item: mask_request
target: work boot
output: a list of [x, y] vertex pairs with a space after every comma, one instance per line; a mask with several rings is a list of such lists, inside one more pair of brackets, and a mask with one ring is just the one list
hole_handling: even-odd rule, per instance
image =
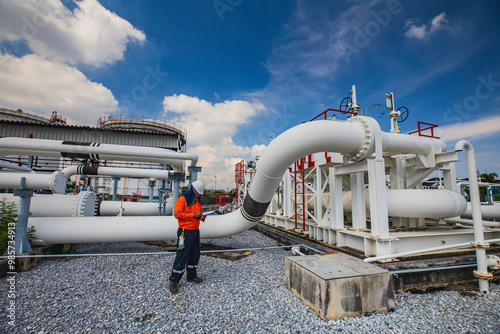
[[188, 279], [187, 282], [193, 282], [198, 284], [203, 282], [203, 279], [199, 277], [197, 277], [193, 279]]
[[170, 281], [170, 292], [173, 294], [177, 294], [179, 291], [178, 286], [178, 282], [176, 281]]

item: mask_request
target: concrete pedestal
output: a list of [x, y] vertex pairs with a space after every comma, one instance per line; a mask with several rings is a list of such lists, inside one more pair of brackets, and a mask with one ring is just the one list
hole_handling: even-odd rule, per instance
[[324, 320], [333, 320], [376, 313], [386, 313], [395, 309], [392, 274], [388, 271], [343, 253], [337, 252], [328, 254], [287, 257], [285, 261], [285, 283], [290, 290]]

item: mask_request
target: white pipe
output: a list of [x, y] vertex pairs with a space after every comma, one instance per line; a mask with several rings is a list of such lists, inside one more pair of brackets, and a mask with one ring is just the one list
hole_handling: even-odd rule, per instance
[[[474, 221], [469, 219], [451, 218], [447, 218], [443, 220], [446, 222], [455, 223], [461, 224], [472, 225], [474, 224]], [[483, 226], [488, 227], [500, 227], [500, 222], [484, 221], [482, 221]]]
[[[449, 249], [468, 247], [472, 247], [470, 242], [465, 242], [461, 243], [436, 247], [421, 249], [410, 251], [387, 255], [366, 258], [362, 261], [367, 262], [373, 262], [383, 260], [403, 257], [408, 256], [416, 255]], [[486, 242], [492, 243], [496, 243], [500, 242], [500, 239], [491, 239]]]
[[[29, 226], [34, 226], [36, 230], [35, 234], [40, 244], [46, 245], [66, 243], [111, 242], [135, 241], [173, 240], [177, 238], [178, 223], [174, 216], [135, 216], [125, 217], [58, 217], [44, 218], [30, 217]], [[239, 210], [228, 214], [207, 216], [206, 221], [200, 224], [200, 232], [201, 238], [219, 238], [226, 237], [241, 233], [253, 227], [256, 223], [244, 219]]]
[[23, 171], [24, 172], [34, 173], [36, 172], [27, 167], [18, 166], [10, 163], [1, 162], [0, 160], [0, 169], [7, 169]]
[[[116, 216], [121, 213], [124, 216], [159, 216], [159, 203], [132, 202], [106, 201], [101, 201], [99, 208], [99, 216]], [[170, 215], [172, 211], [172, 204], [168, 203], [165, 203], [165, 215]]]
[[[496, 204], [497, 205], [480, 205], [480, 209], [481, 213], [483, 219], [489, 219], [487, 220], [496, 219], [500, 219], [500, 205]], [[472, 218], [473, 213], [472, 212], [472, 207], [471, 203], [468, 203], [466, 211], [461, 215], [465, 218]]]
[[446, 143], [440, 139], [430, 138], [394, 133], [387, 133], [383, 132], [382, 137], [383, 151], [392, 155], [399, 154], [427, 154], [431, 152], [439, 153], [446, 151]]
[[57, 171], [51, 174], [22, 173], [14, 172], [16, 173], [0, 173], [0, 188], [5, 189], [18, 189], [20, 185], [21, 178], [24, 177], [25, 179], [25, 189], [37, 190], [39, 189], [50, 190], [54, 193], [64, 193], [66, 189], [66, 179], [64, 175], [61, 171]]
[[[465, 211], [467, 204], [466, 199], [460, 194], [456, 192], [448, 190], [409, 189], [395, 189], [393, 190], [387, 190], [387, 196], [388, 216], [395, 217], [426, 218], [445, 218], [458, 216]], [[344, 192], [343, 197], [344, 212], [352, 212], [351, 197], [351, 192]], [[365, 195], [365, 202], [367, 213], [370, 213], [370, 204], [368, 190]]]
[[[455, 146], [455, 151], [465, 150], [468, 173], [469, 185], [472, 210], [472, 214], [474, 231], [474, 243], [476, 247], [477, 267], [476, 275], [486, 277], [491, 275], [488, 271], [486, 256], [486, 252], [485, 248], [489, 245], [484, 240], [484, 234], [482, 222], [482, 215], [481, 210], [479, 189], [477, 177], [477, 171], [475, 155], [473, 146], [467, 140], [460, 140]], [[480, 292], [489, 292], [488, 279], [479, 277], [479, 288]]]
[[[82, 216], [87, 217], [94, 217], [96, 200], [96, 194], [93, 192], [83, 191], [76, 195], [34, 194], [31, 199], [30, 208], [29, 210], [33, 217], [78, 217]], [[19, 204], [19, 197], [15, 196], [12, 194], [0, 194], [0, 198], [4, 197], [9, 201]]]
[[123, 168], [105, 167], [89, 167], [82, 165], [78, 166], [71, 166], [63, 169], [62, 171], [67, 178], [71, 177], [71, 176], [76, 174], [87, 175], [95, 175], [115, 177], [142, 178], [154, 178], [156, 179], [167, 180], [170, 172], [166, 170], [148, 169]]
[[0, 155], [4, 156], [10, 154], [23, 155], [59, 157], [64, 156], [86, 158], [93, 160], [108, 160], [131, 161], [149, 162], [151, 159], [180, 168], [183, 164], [182, 160], [190, 160], [192, 166], [195, 166], [198, 160], [198, 155], [173, 151], [168, 149], [136, 146], [120, 145], [93, 143], [79, 143], [63, 141], [35, 139], [17, 138], [9, 137], [7, 138], [0, 138]]

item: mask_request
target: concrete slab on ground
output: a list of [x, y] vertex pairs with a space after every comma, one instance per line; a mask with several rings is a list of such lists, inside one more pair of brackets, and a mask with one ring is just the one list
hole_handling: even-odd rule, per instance
[[324, 320], [333, 320], [377, 313], [386, 313], [395, 309], [392, 274], [386, 270], [365, 262], [355, 257], [339, 252], [325, 254], [287, 257], [285, 261], [285, 283], [290, 290]]

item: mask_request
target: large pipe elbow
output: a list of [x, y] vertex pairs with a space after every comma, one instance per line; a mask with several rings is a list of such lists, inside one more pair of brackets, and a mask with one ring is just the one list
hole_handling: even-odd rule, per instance
[[[363, 122], [352, 121], [348, 122], [328, 121], [313, 121], [315, 122], [304, 123], [286, 131], [271, 142], [262, 153], [257, 165], [253, 181], [250, 189], [244, 200], [241, 212], [245, 219], [254, 222], [259, 221], [264, 214], [284, 173], [297, 160], [309, 154], [320, 152], [335, 152], [355, 156], [366, 147], [369, 134]], [[353, 117], [352, 119], [362, 119], [362, 117]]]

